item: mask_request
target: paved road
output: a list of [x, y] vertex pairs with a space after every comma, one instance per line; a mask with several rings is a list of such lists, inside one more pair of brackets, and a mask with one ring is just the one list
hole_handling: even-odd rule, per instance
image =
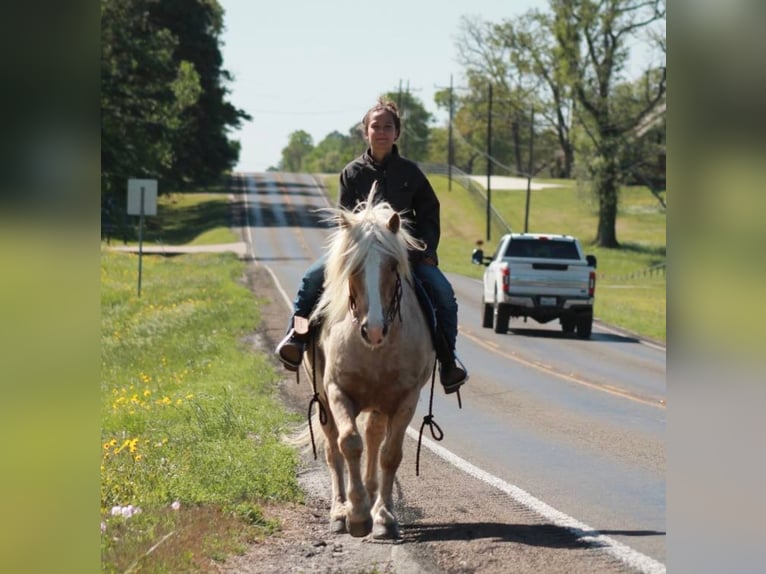
[[[476, 280], [450, 275], [460, 304], [459, 354], [469, 368], [472, 378], [462, 393], [463, 409], [437, 389], [434, 399], [435, 418], [445, 432], [444, 441], [424, 449], [424, 467], [455, 476], [448, 485], [429, 483], [429, 490], [424, 493], [422, 480], [411, 477], [411, 468], [400, 471], [403, 513], [416, 527], [425, 525], [419, 516], [440, 517], [436, 523], [453, 528], [439, 537], [460, 539], [469, 552], [489, 552], [518, 558], [519, 547], [492, 542], [489, 535], [470, 543], [482, 523], [498, 538], [518, 542], [519, 532], [507, 526], [522, 519], [529, 546], [551, 549], [563, 531], [585, 533], [566, 542], [578, 561], [561, 567], [560, 571], [630, 571], [626, 564], [645, 572], [665, 571], [665, 350], [596, 325], [590, 342], [563, 335], [558, 327], [512, 321], [510, 333], [502, 336], [480, 326], [479, 291]], [[328, 205], [311, 175], [269, 174], [242, 174], [240, 181], [247, 204], [247, 241], [253, 257], [268, 268], [284, 291], [283, 298], [291, 298], [307, 265], [322, 253], [328, 230], [316, 210]], [[416, 430], [428, 407], [428, 397], [424, 395], [412, 427]], [[485, 524], [489, 512], [495, 517], [491, 527]], [[420, 540], [430, 536], [420, 529]], [[404, 465], [413, 464], [406, 454]], [[477, 571], [501, 571], [486, 567]]]

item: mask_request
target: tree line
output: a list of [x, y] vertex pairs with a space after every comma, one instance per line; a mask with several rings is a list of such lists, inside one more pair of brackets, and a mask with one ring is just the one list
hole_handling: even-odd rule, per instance
[[192, 184], [208, 184], [216, 181], [236, 164], [239, 154], [239, 143], [228, 138], [226, 133], [251, 117], [227, 101], [228, 87], [232, 76], [224, 69], [220, 46], [224, 11], [216, 0], [101, 0], [101, 181], [102, 197], [125, 196], [128, 177], [159, 179], [161, 189], [182, 189]]
[[[433, 117], [418, 99], [407, 92], [390, 92], [384, 95], [398, 102], [404, 121], [399, 146], [403, 154], [418, 162], [449, 163], [466, 172], [577, 178], [589, 183], [597, 199], [599, 217], [596, 244], [603, 247], [617, 247], [616, 223], [619, 186], [625, 183], [645, 184], [655, 193], [665, 188], [665, 150], [666, 50], [665, 29], [666, 9], [664, 0], [550, 0], [548, 10], [530, 10], [519, 16], [496, 23], [463, 17], [456, 47], [467, 85], [445, 87], [435, 94], [435, 106], [449, 114], [449, 125], [433, 125]], [[310, 135], [302, 130], [292, 133], [276, 169], [288, 171], [336, 172], [366, 148], [359, 123], [342, 133], [334, 131], [315, 146]], [[653, 58], [639, 78], [625, 78], [631, 49], [642, 45]]]

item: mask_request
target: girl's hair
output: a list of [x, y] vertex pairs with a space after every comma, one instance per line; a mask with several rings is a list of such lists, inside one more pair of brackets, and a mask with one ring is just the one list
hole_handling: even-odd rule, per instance
[[400, 133], [401, 123], [398, 107], [394, 102], [381, 97], [380, 97], [375, 105], [366, 112], [362, 122], [365, 134], [368, 128], [370, 119], [372, 114], [379, 111], [388, 111], [393, 117], [397, 137]]

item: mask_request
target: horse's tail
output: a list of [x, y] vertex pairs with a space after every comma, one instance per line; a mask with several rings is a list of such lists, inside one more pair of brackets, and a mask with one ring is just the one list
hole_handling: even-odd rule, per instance
[[321, 424], [319, 410], [315, 406], [310, 420], [302, 423], [296, 427], [288, 434], [283, 436], [283, 441], [290, 446], [297, 448], [302, 453], [310, 453], [315, 447], [317, 453], [321, 452], [324, 448], [325, 442], [325, 435], [321, 428]]

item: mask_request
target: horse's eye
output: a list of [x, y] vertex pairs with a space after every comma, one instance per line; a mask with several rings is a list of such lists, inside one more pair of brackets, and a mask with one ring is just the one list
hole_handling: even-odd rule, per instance
[[398, 267], [396, 263], [393, 263], [391, 266], [391, 270], [392, 272], [396, 272]]

